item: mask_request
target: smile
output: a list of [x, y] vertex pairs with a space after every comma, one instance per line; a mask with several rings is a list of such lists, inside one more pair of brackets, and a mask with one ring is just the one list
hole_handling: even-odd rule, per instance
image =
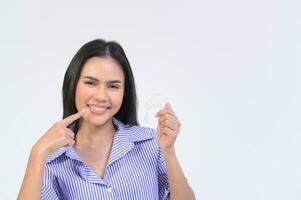
[[90, 111], [94, 113], [101, 114], [105, 113], [108, 109], [108, 107], [102, 106], [88, 105], [90, 109]]

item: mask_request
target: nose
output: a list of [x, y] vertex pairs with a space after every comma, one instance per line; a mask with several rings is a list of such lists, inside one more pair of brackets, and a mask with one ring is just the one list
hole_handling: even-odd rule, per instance
[[97, 88], [96, 87], [95, 95], [94, 93], [94, 98], [99, 101], [106, 101], [108, 100], [108, 96], [106, 88], [102, 86], [101, 86]]

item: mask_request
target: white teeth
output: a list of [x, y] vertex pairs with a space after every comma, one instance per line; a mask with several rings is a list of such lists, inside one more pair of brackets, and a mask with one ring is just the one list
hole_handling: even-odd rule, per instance
[[106, 109], [104, 108], [100, 108], [91, 106], [91, 108], [98, 111], [102, 111]]
[[107, 108], [103, 108], [92, 106], [90, 106], [91, 110], [98, 112], [104, 112], [108, 109]]

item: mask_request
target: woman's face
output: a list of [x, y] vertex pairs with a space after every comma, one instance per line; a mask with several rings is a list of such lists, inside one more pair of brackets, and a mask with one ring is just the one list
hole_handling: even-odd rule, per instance
[[117, 113], [121, 106], [123, 98], [124, 92], [124, 74], [122, 70], [120, 65], [113, 59], [109, 57], [93, 57], [88, 59], [84, 65], [76, 88], [75, 102], [77, 110], [80, 110], [86, 107], [88, 107], [89, 112], [84, 115], [84, 119], [83, 123], [89, 123], [95, 126], [101, 126], [107, 123], [111, 123], [112, 117]]

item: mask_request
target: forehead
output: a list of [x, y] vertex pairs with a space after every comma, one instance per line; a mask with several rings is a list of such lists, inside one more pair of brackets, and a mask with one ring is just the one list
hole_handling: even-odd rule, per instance
[[124, 79], [124, 74], [121, 67], [117, 61], [110, 57], [93, 57], [89, 59], [88, 59], [84, 65], [81, 74], [81, 78], [85, 76], [90, 76], [104, 81], [107, 80], [118, 80], [123, 81]]

